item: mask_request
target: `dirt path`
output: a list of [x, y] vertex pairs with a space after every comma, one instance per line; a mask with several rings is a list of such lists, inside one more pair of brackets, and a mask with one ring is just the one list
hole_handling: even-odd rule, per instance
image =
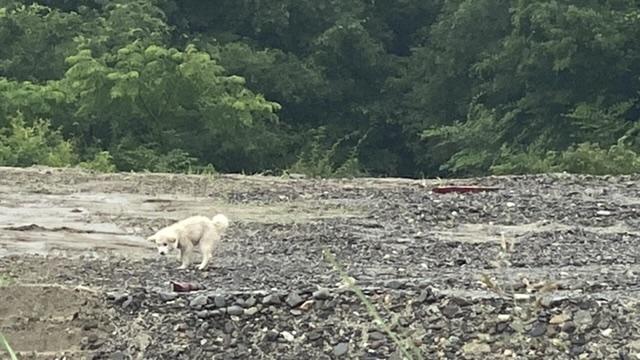
[[[436, 195], [429, 190], [440, 182], [393, 179], [376, 180], [322, 181], [266, 177], [129, 174], [98, 175], [74, 170], [0, 168], [0, 320], [0, 329], [27, 358], [55, 358], [66, 352], [68, 358], [208, 359], [217, 354], [225, 358], [390, 358], [399, 348], [323, 257], [323, 250], [332, 252], [389, 323], [393, 333], [407, 337], [424, 358], [631, 358], [640, 353], [640, 332], [638, 328], [639, 219], [640, 199], [637, 177], [596, 178], [561, 175], [481, 178], [446, 182], [498, 186], [500, 191], [471, 194]], [[175, 258], [159, 259], [144, 238], [160, 227], [192, 214], [224, 212], [234, 223], [208, 272], [178, 271]], [[170, 292], [170, 280], [199, 282], [207, 289], [186, 295]], [[57, 341], [38, 341], [47, 335]]]

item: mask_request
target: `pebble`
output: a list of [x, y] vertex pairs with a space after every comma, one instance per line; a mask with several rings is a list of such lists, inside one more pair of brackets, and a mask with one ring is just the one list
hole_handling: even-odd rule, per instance
[[544, 307], [548, 308], [557, 306], [568, 299], [566, 296], [550, 295], [546, 295], [541, 298], [540, 304]]
[[266, 332], [263, 338], [263, 340], [270, 341], [274, 341], [278, 339], [279, 333], [275, 331], [271, 330], [270, 330]]
[[252, 316], [259, 312], [259, 309], [256, 307], [250, 307], [252, 308], [245, 309], [244, 312], [245, 315]]
[[334, 356], [338, 357], [343, 356], [347, 354], [349, 350], [349, 344], [344, 342], [340, 342], [342, 343], [339, 343], [334, 347], [333, 352]]
[[203, 319], [209, 318], [211, 315], [211, 313], [207, 310], [200, 310], [202, 311], [198, 311], [196, 314], [197, 317]]
[[576, 324], [572, 321], [568, 321], [562, 325], [561, 330], [566, 333], [572, 333], [574, 332], [576, 328]]
[[287, 331], [282, 331], [284, 332], [281, 332], [282, 337], [288, 342], [291, 342], [295, 340], [295, 339], [294, 335]]
[[270, 294], [263, 298], [263, 299], [262, 303], [268, 305], [276, 305], [281, 303], [280, 297], [279, 296], [274, 294]]
[[241, 307], [237, 305], [232, 305], [234, 306], [227, 307], [227, 309], [226, 310], [229, 315], [240, 315], [244, 313], [244, 309]]
[[174, 300], [178, 297], [178, 294], [170, 292], [161, 292], [160, 291], [159, 296], [161, 300], [166, 302]]
[[299, 293], [294, 292], [290, 292], [285, 301], [290, 307], [296, 307], [304, 302], [304, 299], [297, 294]]
[[307, 338], [312, 341], [318, 340], [318, 339], [322, 337], [322, 331], [318, 330], [313, 330], [307, 334]]
[[312, 295], [314, 299], [321, 300], [326, 300], [331, 298], [331, 295], [328, 289], [324, 288], [321, 288], [314, 292], [313, 293]]
[[546, 330], [546, 324], [542, 322], [536, 322], [533, 326], [529, 333], [530, 337], [539, 337], [545, 334]]
[[226, 305], [226, 301], [224, 296], [222, 295], [216, 295], [214, 298], [214, 303], [216, 307], [221, 308], [225, 307]]
[[531, 295], [527, 294], [525, 294], [517, 293], [513, 295], [513, 299], [516, 301], [527, 301], [531, 299]]
[[634, 340], [628, 344], [629, 349], [635, 352], [636, 352], [640, 353], [640, 340]]
[[208, 299], [207, 295], [199, 295], [190, 301], [189, 306], [193, 308], [201, 308], [205, 306], [207, 304], [208, 300]]
[[123, 360], [127, 359], [127, 355], [126, 357], [125, 354], [119, 351], [115, 351], [117, 352], [112, 353], [109, 358], [111, 360]]
[[555, 315], [549, 320], [550, 325], [551, 324], [556, 325], [562, 324], [570, 320], [570, 316], [564, 313], [561, 314]]
[[455, 305], [447, 305], [441, 310], [442, 314], [449, 318], [453, 317], [459, 313], [460, 309], [461, 308]]
[[592, 317], [589, 311], [585, 310], [579, 310], [574, 314], [573, 319], [576, 324], [584, 326], [591, 325], [592, 321]]
[[463, 346], [463, 352], [466, 354], [472, 355], [476, 355], [490, 353], [491, 351], [489, 344], [488, 344], [475, 341], [467, 343]]
[[258, 301], [254, 298], [256, 297], [251, 296], [244, 302], [244, 306], [248, 308], [253, 307], [257, 302]]

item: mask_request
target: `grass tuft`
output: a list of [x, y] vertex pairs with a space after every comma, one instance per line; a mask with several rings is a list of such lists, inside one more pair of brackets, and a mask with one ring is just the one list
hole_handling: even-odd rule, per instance
[[0, 349], [2, 349], [2, 348], [8, 353], [11, 360], [18, 360], [18, 359], [15, 353], [2, 333], [0, 333]]
[[339, 274], [344, 284], [352, 291], [353, 291], [363, 304], [374, 321], [389, 337], [394, 342], [402, 356], [403, 359], [414, 360], [419, 360], [423, 358], [420, 350], [411, 338], [403, 338], [391, 330], [391, 328], [385, 321], [372, 303], [363, 292], [360, 288], [356, 286], [353, 278], [349, 276], [338, 262], [335, 257], [328, 249], [323, 250], [323, 255], [327, 262], [330, 263]]

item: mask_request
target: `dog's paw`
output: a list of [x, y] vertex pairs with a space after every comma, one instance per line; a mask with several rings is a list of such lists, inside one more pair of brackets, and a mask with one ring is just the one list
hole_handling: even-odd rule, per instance
[[187, 266], [185, 265], [181, 265], [176, 269], [181, 270], [186, 270], [187, 268]]
[[198, 268], [200, 270], [205, 270], [207, 266], [205, 265], [199, 265]]

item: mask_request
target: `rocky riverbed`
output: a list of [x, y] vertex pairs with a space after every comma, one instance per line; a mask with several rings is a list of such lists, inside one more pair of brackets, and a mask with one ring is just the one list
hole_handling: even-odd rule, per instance
[[[640, 359], [640, 317], [638, 284], [640, 245], [638, 177], [592, 177], [561, 174], [438, 181], [390, 179], [327, 180], [233, 175], [94, 174], [72, 169], [0, 168], [0, 330], [24, 359], [298, 359], [302, 358], [417, 359]], [[161, 227], [189, 215], [226, 213], [233, 222], [207, 271], [178, 271], [176, 257], [159, 258], [144, 238]], [[486, 192], [439, 194], [431, 192], [436, 185], [487, 185], [498, 189]], [[173, 292], [171, 281], [197, 284], [203, 289], [189, 292]]]

